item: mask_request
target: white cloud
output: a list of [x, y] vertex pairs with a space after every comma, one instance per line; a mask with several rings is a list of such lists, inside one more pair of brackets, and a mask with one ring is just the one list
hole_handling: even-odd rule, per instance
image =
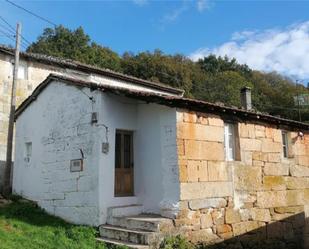
[[197, 0], [197, 8], [199, 12], [203, 12], [205, 10], [210, 8], [211, 7], [210, 5], [210, 1], [208, 0]]
[[148, 0], [133, 0], [133, 3], [139, 6], [143, 6], [147, 4], [148, 2]]
[[177, 20], [187, 9], [188, 11], [188, 6], [185, 4], [183, 4], [183, 5], [173, 10], [169, 13], [165, 14], [161, 20], [161, 22], [165, 23], [168, 22], [173, 22]]
[[260, 31], [254, 31], [246, 30], [241, 32], [237, 32], [232, 35], [231, 40], [215, 48], [201, 48], [191, 54], [189, 58], [196, 60], [210, 54], [224, 56], [226, 55], [231, 58], [236, 58], [241, 63], [245, 63], [254, 69], [265, 71], [275, 71], [295, 78], [304, 79], [309, 79], [309, 21], [289, 26], [283, 29], [275, 29]]
[[184, 15], [185, 13], [186, 12], [192, 9], [199, 10], [197, 11], [202, 12], [207, 9], [211, 8], [211, 1], [209, 0], [198, 0], [192, 1], [186, 0], [182, 0], [180, 5], [173, 9], [169, 12], [162, 16], [160, 20], [160, 29], [164, 30], [165, 26], [167, 24], [175, 22], [180, 19], [180, 17]]

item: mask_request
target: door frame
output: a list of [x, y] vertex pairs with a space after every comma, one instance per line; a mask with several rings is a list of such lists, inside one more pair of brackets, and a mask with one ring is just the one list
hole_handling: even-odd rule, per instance
[[[114, 177], [114, 197], [133, 197], [134, 195], [134, 144], [134, 131], [131, 130], [117, 129], [115, 131], [115, 150]], [[117, 193], [116, 185], [117, 179], [117, 171], [122, 171], [124, 175], [126, 173], [124, 172], [131, 170], [131, 172], [129, 172], [131, 180], [130, 192], [124, 193]], [[128, 168], [125, 167], [124, 150], [124, 135], [130, 135], [131, 139], [130, 144], [130, 167]], [[121, 134], [121, 141], [120, 154], [121, 152], [120, 159], [120, 167], [116, 167], [117, 160], [116, 159], [116, 140], [117, 134]]]

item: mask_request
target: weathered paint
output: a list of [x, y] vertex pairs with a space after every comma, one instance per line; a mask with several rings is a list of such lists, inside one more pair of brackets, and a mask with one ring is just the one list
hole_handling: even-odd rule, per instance
[[[50, 65], [33, 61], [25, 60], [21, 57], [20, 64], [26, 67], [27, 73], [27, 78], [23, 79], [18, 79], [17, 84], [16, 98], [17, 100], [17, 106], [19, 106], [32, 92], [50, 73], [59, 73], [85, 79], [103, 84], [126, 88], [134, 89], [139, 91], [154, 92], [161, 94], [171, 95], [171, 93], [161, 90], [157, 90], [147, 86], [141, 86], [133, 83], [129, 83], [123, 80], [118, 80], [97, 74], [89, 74], [75, 70]], [[4, 162], [6, 158], [6, 151], [7, 135], [11, 88], [12, 84], [12, 79], [13, 57], [2, 53], [0, 53], [0, 123], [0, 161]]]
[[[39, 96], [21, 115], [17, 120], [16, 127], [16, 155], [13, 184], [13, 188], [15, 192], [36, 201], [49, 212], [76, 223], [95, 225], [105, 223], [107, 218], [107, 208], [115, 206], [123, 206], [133, 204], [142, 204], [145, 212], [160, 213], [163, 208], [165, 213], [168, 206], [177, 206], [179, 198], [179, 189], [177, 160], [176, 127], [176, 109], [166, 107], [153, 104], [149, 104], [126, 98], [90, 90], [86, 88], [81, 89], [61, 83], [51, 83]], [[135, 197], [114, 197], [115, 129], [130, 130], [134, 132], [134, 155]], [[81, 158], [81, 149], [84, 155], [84, 172], [70, 172], [70, 160]], [[26, 142], [32, 142], [32, 157], [29, 164], [24, 159]], [[98, 120], [97, 124], [91, 124], [91, 112], [98, 112]], [[109, 151], [106, 155], [101, 150], [102, 143], [109, 142]], [[94, 96], [94, 101], [89, 100], [88, 96]]]

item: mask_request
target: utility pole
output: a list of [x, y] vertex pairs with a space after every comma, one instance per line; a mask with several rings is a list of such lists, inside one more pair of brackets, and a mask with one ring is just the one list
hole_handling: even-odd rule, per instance
[[300, 103], [299, 88], [298, 84], [299, 80], [297, 78], [296, 83], [297, 98], [298, 110], [298, 115], [300, 123], [302, 121], [301, 114]]
[[6, 163], [4, 179], [3, 194], [6, 198], [12, 191], [11, 181], [12, 161], [13, 142], [14, 130], [14, 120], [16, 104], [16, 83], [18, 75], [19, 61], [20, 44], [21, 24], [17, 22], [16, 33], [15, 55], [14, 62], [13, 79], [12, 86], [11, 97], [11, 101], [8, 130], [7, 145]]

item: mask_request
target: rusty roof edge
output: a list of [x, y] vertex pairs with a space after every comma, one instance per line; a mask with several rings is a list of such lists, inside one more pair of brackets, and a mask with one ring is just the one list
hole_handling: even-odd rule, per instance
[[148, 92], [142, 92], [108, 85], [104, 85], [89, 81], [73, 78], [67, 76], [54, 74], [50, 74], [16, 110], [15, 115], [15, 120], [24, 111], [31, 102], [35, 100], [48, 84], [54, 80], [66, 83], [70, 85], [85, 87], [124, 96], [141, 100], [150, 103], [155, 103], [167, 106], [190, 110], [205, 113], [210, 113], [217, 114], [223, 117], [227, 116], [232, 117], [234, 116], [242, 120], [269, 123], [277, 125], [284, 125], [299, 129], [304, 129], [309, 131], [309, 124], [297, 121], [274, 116], [267, 114], [263, 114], [252, 111], [243, 110], [233, 107], [224, 106], [204, 101], [193, 99], [176, 96], [171, 96]]
[[[117, 72], [109, 69], [105, 69], [90, 65], [82, 63], [77, 61], [50, 56], [34, 53], [20, 52], [21, 57], [23, 57], [47, 64], [70, 67], [68, 68], [78, 70], [85, 72], [90, 72], [105, 76], [110, 78], [114, 78], [138, 84], [143, 86], [147, 86], [154, 89], [160, 90], [179, 95], [183, 95], [185, 91], [182, 89], [172, 87], [162, 83], [158, 83], [143, 79], [139, 78], [129, 75]], [[0, 51], [1, 51], [7, 54], [14, 55], [14, 49], [7, 47], [3, 45], [0, 45]]]

